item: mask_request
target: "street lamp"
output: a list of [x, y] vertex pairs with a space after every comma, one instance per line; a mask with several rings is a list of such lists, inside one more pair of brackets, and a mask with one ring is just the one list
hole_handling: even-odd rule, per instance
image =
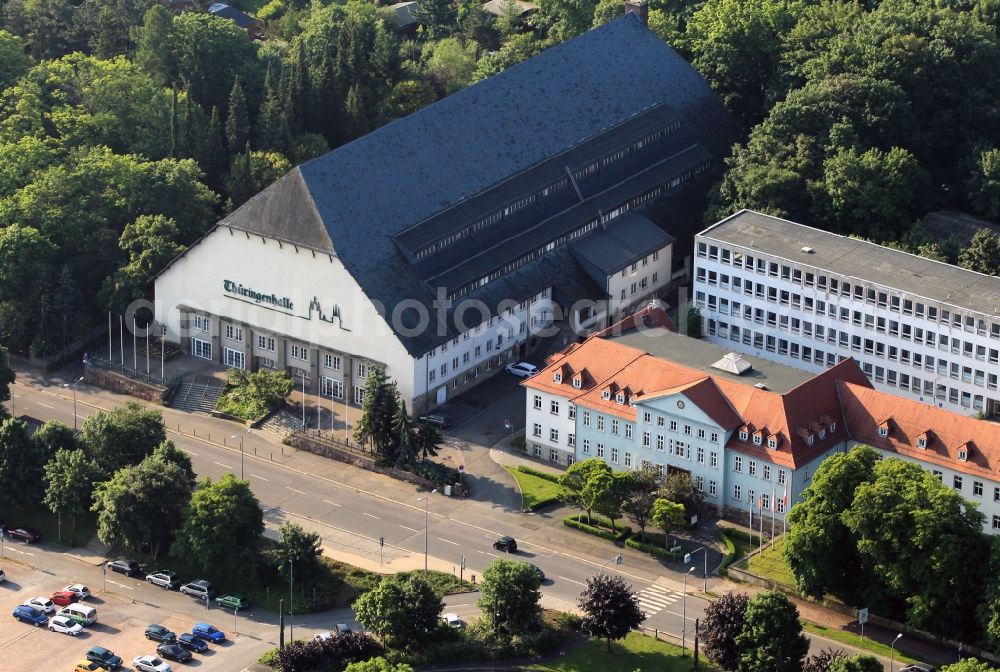
[[[429, 517], [429, 497], [421, 497], [416, 500], [425, 502], [425, 533], [424, 546], [425, 566], [424, 570], [426, 575], [428, 568], [428, 535], [429, 523], [428, 525]], [[433, 489], [430, 494], [434, 494], [438, 490]]]
[[239, 438], [240, 442], [241, 462], [241, 480], [244, 480], [244, 437], [241, 433], [240, 435], [232, 435], [229, 439], [234, 439]]
[[890, 665], [889, 672], [894, 672], [894, 647], [898, 640], [902, 638], [902, 633], [899, 633], [890, 645], [891, 652], [890, 659]]
[[621, 554], [615, 554], [617, 555], [602, 564], [597, 574], [599, 576], [602, 574], [605, 567], [612, 562], [614, 562], [616, 566], [620, 566], [623, 562], [623, 558]]
[[289, 557], [290, 577], [290, 594], [289, 617], [289, 641], [294, 642], [292, 617], [293, 613], [293, 591], [294, 565], [293, 558]]
[[686, 586], [687, 580], [687, 576], [691, 573], [695, 571], [696, 567], [691, 567], [688, 571], [684, 573], [683, 593], [682, 602], [682, 655], [685, 650], [686, 640], [686, 599], [687, 591]]
[[72, 383], [67, 383], [63, 384], [63, 388], [71, 388], [73, 393], [74, 413], [74, 432], [78, 431], [77, 430], [77, 414], [76, 391], [76, 385], [84, 379], [82, 376]]
[[704, 592], [708, 593], [707, 584], [707, 548], [703, 546], [689, 553], [685, 554], [684, 559], [684, 564], [690, 564], [693, 560], [692, 555], [700, 551], [703, 552], [704, 562], [703, 572], [704, 582]]

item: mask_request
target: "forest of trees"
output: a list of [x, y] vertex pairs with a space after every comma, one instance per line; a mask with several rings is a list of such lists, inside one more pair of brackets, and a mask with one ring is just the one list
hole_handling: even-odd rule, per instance
[[[419, 0], [420, 29], [414, 37], [399, 37], [392, 12], [370, 1], [242, 0], [232, 3], [268, 21], [266, 41], [252, 41], [233, 22], [206, 13], [203, 1], [179, 15], [157, 0], [92, 0], [78, 5], [60, 0], [5, 0], [0, 20], [0, 340], [15, 351], [52, 354], [137, 298], [148, 296], [153, 275], [222, 216], [295, 166], [623, 13], [621, 0], [541, 0], [539, 13], [523, 21], [510, 3], [497, 19], [484, 14], [478, 0]], [[714, 194], [706, 221], [745, 206], [837, 231], [862, 236], [993, 273], [1000, 272], [1000, 237], [983, 235], [968, 249], [929, 239], [916, 222], [928, 210], [950, 206], [989, 218], [1000, 217], [1000, 133], [996, 106], [1000, 79], [988, 76], [1000, 62], [1000, 0], [693, 0], [651, 0], [650, 27], [702, 71], [745, 131]]]

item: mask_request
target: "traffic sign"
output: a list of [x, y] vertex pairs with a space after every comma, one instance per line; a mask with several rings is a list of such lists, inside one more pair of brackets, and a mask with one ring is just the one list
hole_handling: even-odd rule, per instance
[[868, 622], [869, 610], [868, 608], [862, 608], [858, 610], [858, 614], [859, 624], [863, 625]]

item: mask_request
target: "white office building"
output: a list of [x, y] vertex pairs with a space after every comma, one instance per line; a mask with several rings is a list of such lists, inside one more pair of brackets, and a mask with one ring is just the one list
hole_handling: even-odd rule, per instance
[[1000, 417], [1000, 279], [853, 238], [843, 236], [744, 209], [696, 235], [694, 302], [702, 311], [706, 340], [745, 353], [817, 372], [853, 356], [876, 387], [957, 412]]

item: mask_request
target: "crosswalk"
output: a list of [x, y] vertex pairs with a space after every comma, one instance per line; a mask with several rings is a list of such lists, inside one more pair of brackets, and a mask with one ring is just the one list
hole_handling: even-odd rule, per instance
[[681, 595], [673, 591], [655, 585], [651, 585], [638, 592], [638, 602], [641, 609], [649, 616], [654, 615], [668, 606], [673, 604], [681, 599]]

